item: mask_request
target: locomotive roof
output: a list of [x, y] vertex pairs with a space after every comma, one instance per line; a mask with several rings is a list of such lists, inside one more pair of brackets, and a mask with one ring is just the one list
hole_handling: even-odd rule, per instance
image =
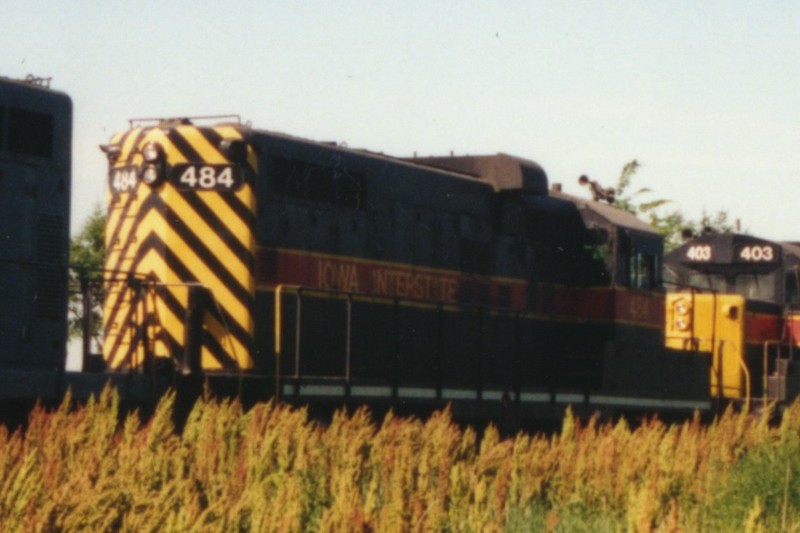
[[280, 138], [290, 141], [323, 146], [330, 149], [356, 153], [379, 159], [384, 159], [408, 165], [417, 165], [429, 170], [493, 187], [495, 191], [513, 189], [521, 189], [532, 194], [547, 195], [548, 181], [546, 173], [542, 167], [535, 162], [527, 159], [503, 153], [489, 155], [461, 156], [400, 157], [366, 149], [352, 148], [343, 143], [319, 141], [275, 131], [260, 129], [250, 129], [252, 135]]
[[47, 112], [61, 115], [66, 112], [70, 117], [72, 113], [72, 99], [65, 93], [53, 89], [34, 80], [17, 80], [0, 75], [0, 101], [2, 105], [13, 106], [25, 109], [34, 109], [41, 112]]
[[654, 236], [659, 236], [658, 232], [648, 224], [637, 217], [633, 214], [605, 203], [581, 198], [558, 191], [549, 191], [551, 196], [573, 202], [582, 212], [587, 211], [601, 218], [614, 225], [633, 231]]
[[381, 159], [386, 159], [403, 164], [418, 165], [432, 171], [437, 172], [485, 186], [491, 186], [495, 191], [502, 190], [515, 189], [541, 196], [548, 196], [573, 203], [585, 218], [588, 212], [590, 217], [598, 218], [612, 225], [650, 237], [662, 237], [650, 225], [642, 221], [632, 214], [604, 203], [583, 199], [561, 192], [549, 191], [546, 173], [541, 166], [530, 160], [502, 153], [491, 155], [467, 156], [440, 156], [401, 158], [361, 149], [354, 149], [332, 142], [315, 141], [278, 132], [253, 129], [252, 134], [282, 138], [292, 141], [326, 146], [332, 149], [353, 152]]
[[27, 92], [36, 91], [42, 94], [56, 94], [66, 96], [66, 94], [50, 88], [50, 78], [38, 78], [31, 76], [25, 79], [17, 79], [4, 76], [0, 76], [0, 83], [5, 85], [4, 89], [8, 89], [17, 88], [18, 90]]
[[[391, 155], [381, 152], [360, 148], [353, 148], [342, 142], [316, 140], [271, 130], [251, 128], [249, 131], [251, 135], [278, 138], [293, 142], [319, 146], [323, 146], [329, 149], [357, 154], [378, 159], [388, 160], [405, 164], [416, 164], [425, 168], [437, 170], [443, 173], [470, 180], [476, 182], [481, 182], [476, 175], [442, 167], [435, 167], [419, 162], [414, 158], [405, 158]], [[234, 126], [243, 127], [235, 123]]]
[[688, 246], [698, 243], [710, 243], [721, 246], [725, 246], [731, 249], [735, 246], [739, 245], [755, 243], [756, 244], [771, 244], [780, 247], [785, 255], [791, 255], [800, 258], [800, 243], [794, 242], [779, 242], [747, 234], [726, 232], [714, 232], [710, 232], [698, 235], [684, 242], [679, 246], [665, 255], [665, 261], [676, 261], [681, 262], [684, 258], [684, 249]]
[[[418, 166], [425, 169], [485, 186], [490, 186], [496, 191], [517, 189], [525, 192], [544, 196], [548, 194], [548, 181], [546, 173], [542, 167], [533, 161], [503, 153], [490, 155], [460, 156], [400, 157], [370, 150], [348, 147], [346, 143], [315, 140], [275, 131], [252, 128], [239, 122], [227, 124], [245, 131], [254, 138], [264, 137], [323, 147], [332, 150], [358, 154], [377, 159], [389, 160], [401, 164]], [[130, 121], [155, 121], [158, 127], [170, 128], [179, 125], [191, 125], [203, 127], [194, 123], [194, 118], [171, 118], [169, 119], [138, 119]], [[212, 119], [216, 117], [200, 117], [200, 119]]]
[[683, 246], [696, 242], [728, 242], [737, 244], [742, 243], [764, 243], [777, 244], [783, 246], [788, 246], [797, 249], [796, 243], [781, 243], [760, 237], [755, 236], [742, 233], [730, 232], [726, 231], [720, 232], [709, 230], [693, 236], [680, 245]]
[[800, 242], [780, 242], [781, 246], [782, 246], [792, 253], [800, 257]]
[[542, 167], [533, 161], [503, 153], [492, 155], [462, 156], [447, 156], [415, 157], [406, 160], [419, 164], [452, 171], [473, 176], [481, 180], [492, 184], [495, 190], [520, 189], [530, 193], [543, 195], [547, 194], [548, 186], [547, 176]]

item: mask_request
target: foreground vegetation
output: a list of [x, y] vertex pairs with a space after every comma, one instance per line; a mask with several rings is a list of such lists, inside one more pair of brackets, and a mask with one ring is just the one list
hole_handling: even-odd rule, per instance
[[787, 409], [781, 424], [770, 428], [765, 417], [728, 413], [709, 426], [696, 420], [671, 427], [654, 420], [632, 429], [624, 423], [580, 425], [568, 414], [559, 435], [502, 439], [492, 427], [480, 435], [454, 424], [446, 411], [423, 421], [387, 417], [376, 427], [366, 411], [337, 415], [325, 427], [309, 420], [306, 411], [266, 403], [244, 413], [237, 403], [207, 399], [197, 403], [180, 435], [171, 423], [172, 397], [165, 398], [147, 424], [132, 414], [119, 424], [117, 398], [107, 390], [99, 399], [75, 410], [65, 402], [56, 412], [35, 409], [24, 432], [0, 428], [0, 520], [4, 531], [408, 531], [797, 531], [800, 527], [800, 404]]

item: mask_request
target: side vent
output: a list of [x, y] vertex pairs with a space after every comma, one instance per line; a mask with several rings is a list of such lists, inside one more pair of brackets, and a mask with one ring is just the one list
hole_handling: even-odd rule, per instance
[[35, 300], [35, 316], [45, 318], [60, 318], [63, 314], [64, 297], [66, 284], [66, 258], [63, 253], [66, 236], [66, 225], [63, 216], [41, 214], [37, 216], [36, 225], [35, 274], [36, 285]]

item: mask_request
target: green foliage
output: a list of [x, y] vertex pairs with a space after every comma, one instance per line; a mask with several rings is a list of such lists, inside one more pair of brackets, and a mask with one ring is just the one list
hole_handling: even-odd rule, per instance
[[796, 433], [781, 442], [765, 442], [755, 447], [734, 464], [726, 483], [718, 485], [716, 491], [716, 500], [709, 518], [709, 524], [720, 530], [731, 530], [740, 524], [747, 523], [764, 528], [768, 531], [785, 531], [787, 527], [787, 518], [800, 516], [800, 437]]
[[69, 331], [71, 337], [82, 336], [83, 303], [81, 291], [81, 282], [88, 284], [93, 304], [90, 311], [91, 315], [91, 334], [98, 346], [100, 342], [101, 318], [101, 307], [103, 299], [102, 272], [105, 256], [105, 236], [106, 214], [98, 204], [87, 218], [78, 234], [70, 242], [70, 293], [69, 308], [70, 312]]
[[105, 232], [106, 214], [100, 205], [94, 207], [93, 211], [85, 221], [79, 233], [72, 239], [70, 249], [70, 264], [77, 269], [84, 269], [91, 279], [100, 279], [99, 272], [103, 265], [105, 250]]
[[689, 230], [694, 234], [698, 234], [709, 229], [721, 233], [734, 231], [734, 227], [731, 223], [727, 211], [722, 210], [712, 215], [704, 211], [699, 219], [688, 218], [679, 209], [666, 209], [672, 202], [667, 199], [660, 198], [653, 200], [640, 200], [641, 196], [653, 192], [647, 188], [641, 188], [633, 192], [630, 191], [633, 178], [642, 165], [635, 159], [624, 165], [617, 182], [615, 189], [615, 207], [619, 208], [641, 217], [665, 238], [665, 249], [668, 251], [680, 245], [682, 230]]

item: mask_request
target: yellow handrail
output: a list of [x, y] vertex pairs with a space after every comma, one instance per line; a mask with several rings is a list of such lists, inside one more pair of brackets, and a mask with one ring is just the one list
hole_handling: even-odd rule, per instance
[[751, 398], [751, 393], [750, 374], [743, 356], [744, 350], [738, 350], [739, 356], [739, 363], [745, 375], [746, 393], [746, 402], [745, 406], [747, 411], [749, 411]]

